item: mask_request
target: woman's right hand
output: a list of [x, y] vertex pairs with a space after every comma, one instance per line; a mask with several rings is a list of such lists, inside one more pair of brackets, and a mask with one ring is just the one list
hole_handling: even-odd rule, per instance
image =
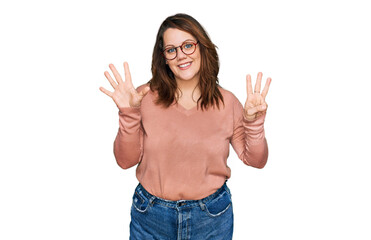
[[147, 85], [141, 92], [137, 92], [132, 83], [129, 67], [127, 62], [124, 62], [125, 80], [124, 82], [116, 69], [113, 64], [109, 64], [109, 67], [113, 73], [114, 77], [115, 77], [116, 81], [113, 80], [108, 71], [103, 72], [106, 77], [115, 91], [111, 92], [100, 86], [100, 90], [108, 96], [111, 97], [119, 109], [127, 107], [139, 107], [143, 98], [148, 92], [150, 89]]

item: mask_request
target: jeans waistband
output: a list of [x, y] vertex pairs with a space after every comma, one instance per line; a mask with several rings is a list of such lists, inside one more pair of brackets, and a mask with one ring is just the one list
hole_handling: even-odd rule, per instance
[[181, 200], [175, 201], [163, 199], [155, 196], [151, 194], [139, 183], [135, 191], [139, 194], [146, 197], [149, 201], [151, 205], [154, 202], [156, 202], [169, 207], [176, 208], [182, 206], [186, 206], [203, 205], [217, 197], [221, 194], [226, 191], [229, 195], [230, 194], [230, 190], [227, 186], [227, 181], [225, 181], [225, 182], [217, 191], [210, 195], [202, 199], [198, 200]]

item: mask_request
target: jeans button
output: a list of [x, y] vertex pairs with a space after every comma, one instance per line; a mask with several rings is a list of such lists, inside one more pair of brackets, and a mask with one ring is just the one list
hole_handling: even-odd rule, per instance
[[186, 202], [179, 202], [177, 203], [178, 207], [186, 205]]

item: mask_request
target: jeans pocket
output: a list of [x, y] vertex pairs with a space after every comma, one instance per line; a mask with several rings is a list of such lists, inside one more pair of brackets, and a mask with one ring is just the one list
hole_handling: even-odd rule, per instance
[[140, 194], [136, 191], [135, 192], [133, 196], [132, 207], [132, 208], [141, 213], [145, 213], [148, 209], [150, 207], [150, 203], [148, 199]]
[[212, 217], [217, 217], [221, 215], [227, 211], [232, 205], [231, 195], [226, 191], [223, 191], [219, 196], [212, 200], [206, 203], [205, 204], [205, 210], [208, 215]]

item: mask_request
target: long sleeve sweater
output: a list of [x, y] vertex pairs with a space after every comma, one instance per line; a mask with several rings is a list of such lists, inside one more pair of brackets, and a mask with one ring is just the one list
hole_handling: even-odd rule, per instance
[[[168, 108], [154, 104], [158, 93], [149, 91], [142, 101], [140, 108], [129, 107], [119, 109], [119, 129], [114, 144], [114, 155], [119, 166], [126, 169], [137, 165], [136, 176], [138, 180], [146, 190], [157, 197], [169, 200], [196, 200], [201, 199], [213, 193], [224, 184], [225, 180], [230, 178], [231, 170], [226, 163], [229, 153], [229, 145], [230, 143], [238, 156], [246, 165], [261, 168], [265, 166], [268, 156], [268, 149], [264, 131], [264, 124], [265, 114], [252, 121], [248, 121], [244, 117], [242, 104], [232, 93], [219, 87], [224, 99], [224, 106], [221, 102], [219, 109], [215, 106], [202, 111], [200, 107], [195, 107], [190, 110], [175, 102]], [[142, 85], [138, 90], [139, 91], [146, 85]]]

